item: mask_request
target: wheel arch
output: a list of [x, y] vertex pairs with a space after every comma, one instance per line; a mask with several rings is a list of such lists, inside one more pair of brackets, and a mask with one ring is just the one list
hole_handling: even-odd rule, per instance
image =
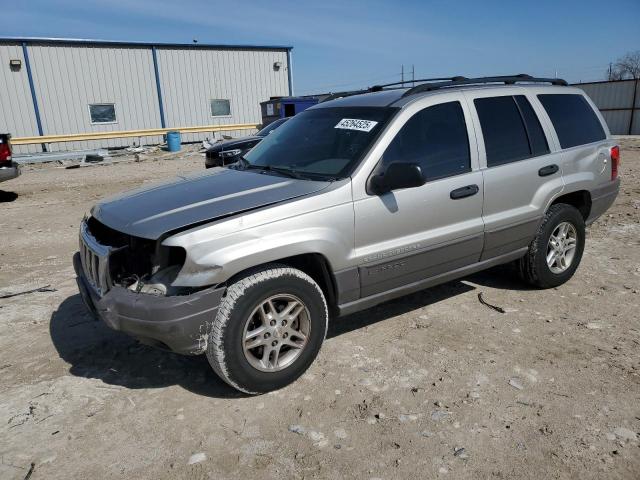
[[224, 283], [228, 285], [234, 282], [252, 272], [272, 264], [276, 264], [283, 265], [300, 270], [310, 276], [320, 287], [325, 297], [331, 315], [336, 315], [338, 311], [337, 306], [337, 285], [334, 273], [330, 263], [327, 257], [320, 253], [304, 253], [276, 259], [250, 267], [236, 273]]
[[547, 209], [551, 208], [553, 205], [562, 203], [570, 205], [577, 209], [580, 213], [585, 221], [587, 220], [591, 211], [592, 204], [591, 193], [587, 190], [578, 190], [570, 192], [564, 192], [553, 200]]

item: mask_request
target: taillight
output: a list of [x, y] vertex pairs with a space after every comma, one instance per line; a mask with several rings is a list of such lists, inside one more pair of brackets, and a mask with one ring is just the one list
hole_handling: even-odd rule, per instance
[[3, 143], [5, 142], [1, 143], [0, 144], [0, 162], [6, 162], [11, 160], [12, 154], [11, 147], [9, 143]]
[[611, 165], [611, 180], [615, 180], [618, 176], [618, 170], [620, 158], [620, 153], [619, 146], [615, 146], [610, 149]]

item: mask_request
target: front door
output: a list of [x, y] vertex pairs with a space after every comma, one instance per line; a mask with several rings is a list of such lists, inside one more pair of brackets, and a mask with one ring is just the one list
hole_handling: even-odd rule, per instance
[[483, 246], [483, 224], [482, 220], [483, 182], [482, 174], [478, 169], [475, 145], [470, 149], [470, 138], [474, 139], [473, 130], [469, 128], [467, 105], [457, 100], [430, 106], [420, 110], [408, 119], [388, 146], [373, 173], [382, 172], [389, 164], [399, 162], [418, 163], [426, 180], [424, 186], [397, 190], [380, 195], [363, 194], [361, 198], [354, 198], [355, 220], [355, 244], [361, 284], [361, 296], [365, 297], [398, 288], [477, 262]]

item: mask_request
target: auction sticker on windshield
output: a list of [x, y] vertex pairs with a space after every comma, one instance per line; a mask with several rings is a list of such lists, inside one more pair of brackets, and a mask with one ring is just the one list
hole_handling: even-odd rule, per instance
[[340, 121], [334, 128], [341, 129], [354, 130], [358, 131], [369, 132], [376, 126], [378, 122], [376, 121], [357, 119], [351, 119], [345, 118]]

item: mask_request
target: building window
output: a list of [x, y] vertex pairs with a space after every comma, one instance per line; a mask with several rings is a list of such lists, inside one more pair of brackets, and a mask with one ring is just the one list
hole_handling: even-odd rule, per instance
[[92, 124], [110, 124], [117, 123], [115, 109], [115, 104], [108, 104], [90, 104], [89, 107], [90, 118]]
[[215, 117], [220, 116], [231, 116], [230, 104], [230, 100], [226, 99], [212, 99], [210, 103], [211, 107], [211, 116]]

